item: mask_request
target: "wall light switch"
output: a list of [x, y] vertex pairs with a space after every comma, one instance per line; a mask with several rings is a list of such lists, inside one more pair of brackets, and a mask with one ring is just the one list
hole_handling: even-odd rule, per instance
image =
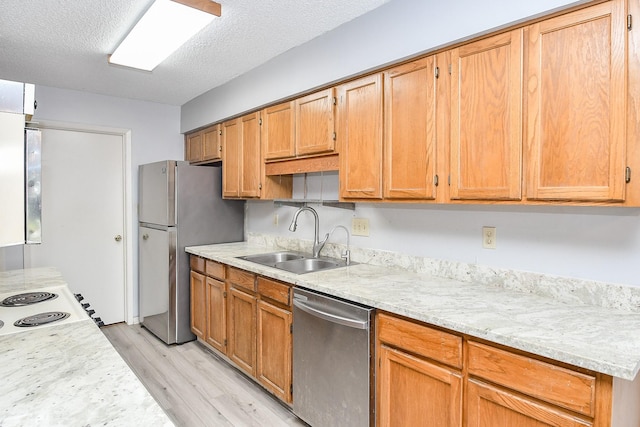
[[486, 227], [486, 226], [482, 228], [483, 248], [492, 249], [496, 248], [496, 227]]
[[354, 236], [369, 236], [369, 220], [365, 218], [352, 218], [352, 227], [351, 234]]

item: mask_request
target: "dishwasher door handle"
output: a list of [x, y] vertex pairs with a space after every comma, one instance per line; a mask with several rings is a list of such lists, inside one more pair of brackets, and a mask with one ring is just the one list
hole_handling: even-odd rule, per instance
[[294, 306], [311, 315], [333, 323], [339, 324], [343, 326], [364, 330], [368, 328], [368, 320], [359, 320], [346, 317], [340, 316], [320, 310], [305, 303], [299, 300], [294, 299], [293, 304]]

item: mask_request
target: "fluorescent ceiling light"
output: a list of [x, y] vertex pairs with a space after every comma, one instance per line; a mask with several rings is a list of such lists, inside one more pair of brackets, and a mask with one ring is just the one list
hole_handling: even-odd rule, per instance
[[212, 21], [215, 15], [220, 17], [220, 4], [207, 0], [155, 0], [151, 6], [109, 58], [110, 63], [151, 71], [178, 48]]

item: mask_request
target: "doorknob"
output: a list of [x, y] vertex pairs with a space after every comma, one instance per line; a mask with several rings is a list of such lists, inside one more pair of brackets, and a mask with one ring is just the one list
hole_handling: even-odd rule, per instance
[[120, 242], [122, 240], [122, 236], [120, 235], [116, 235], [114, 239], [116, 240], [114, 241]]

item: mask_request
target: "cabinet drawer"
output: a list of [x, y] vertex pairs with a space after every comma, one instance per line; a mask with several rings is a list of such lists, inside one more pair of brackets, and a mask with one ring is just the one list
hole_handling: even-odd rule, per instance
[[421, 324], [397, 318], [380, 312], [377, 317], [377, 322], [378, 336], [380, 341], [388, 344], [451, 366], [458, 368], [462, 368], [462, 338]]
[[224, 265], [214, 261], [206, 260], [206, 275], [222, 280], [224, 280], [225, 276], [224, 271], [225, 273]]
[[291, 286], [287, 284], [262, 277], [258, 277], [257, 284], [259, 294], [264, 297], [289, 306], [291, 305]]
[[205, 273], [205, 259], [191, 254], [190, 259], [190, 269], [193, 270], [203, 273]]
[[236, 287], [240, 287], [250, 291], [255, 291], [255, 274], [242, 270], [227, 266], [227, 280]]
[[468, 369], [470, 374], [487, 379], [492, 382], [559, 406], [579, 412], [589, 416], [594, 417], [596, 376], [587, 375], [524, 356], [518, 355], [482, 344], [469, 341], [468, 346]]

